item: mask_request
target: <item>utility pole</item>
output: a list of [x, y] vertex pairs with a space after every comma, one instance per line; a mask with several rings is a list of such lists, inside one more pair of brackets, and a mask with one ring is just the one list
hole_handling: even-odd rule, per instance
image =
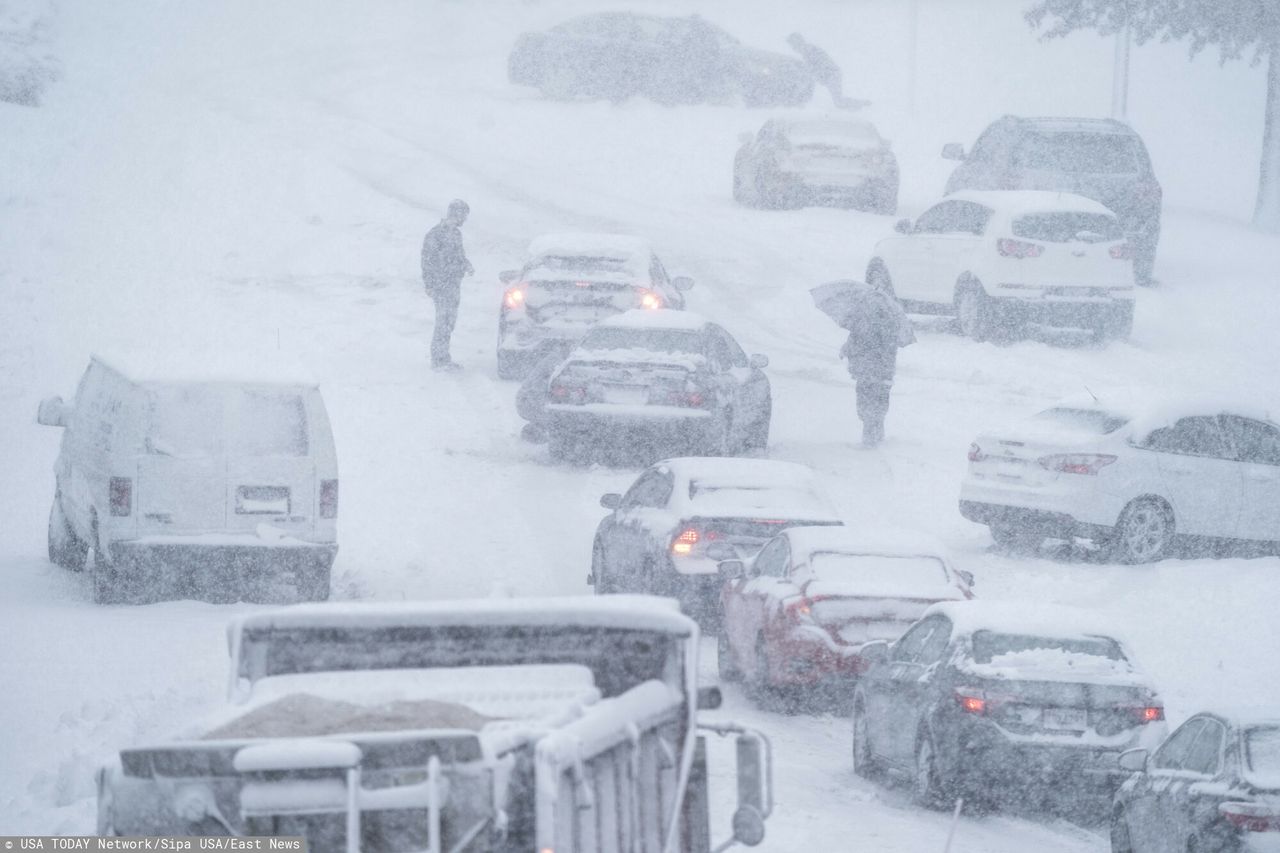
[[1114, 60], [1111, 117], [1122, 121], [1127, 119], [1127, 109], [1129, 77], [1131, 34], [1130, 16], [1126, 13], [1124, 24], [1116, 33], [1115, 53]]

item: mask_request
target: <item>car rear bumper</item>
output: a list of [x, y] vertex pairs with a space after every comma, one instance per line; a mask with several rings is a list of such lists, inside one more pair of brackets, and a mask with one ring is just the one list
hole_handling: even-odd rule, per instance
[[1114, 790], [1130, 775], [1118, 766], [1118, 755], [1126, 749], [1140, 745], [1141, 733], [1137, 731], [1106, 744], [1066, 745], [1059, 743], [1038, 743], [1030, 738], [1015, 740], [988, 719], [961, 720], [949, 744], [942, 748], [952, 750], [951, 758], [961, 782], [973, 786], [1044, 784], [1060, 788]]
[[1094, 328], [1103, 324], [1123, 322], [1132, 317], [1134, 302], [1131, 291], [1121, 291], [1125, 295], [1119, 296], [1106, 288], [1040, 288], [1013, 283], [996, 285], [992, 290], [997, 311], [1007, 320], [1065, 327]]
[[811, 686], [830, 683], [852, 686], [853, 680], [866, 671], [870, 664], [859, 653], [859, 647], [835, 644], [821, 629], [815, 628], [811, 631], [798, 630], [774, 642], [769, 650], [772, 656], [771, 671], [775, 683], [786, 686]]
[[303, 543], [299, 542], [251, 544], [246, 543], [224, 544], [184, 543], [171, 541], [179, 537], [167, 537], [158, 543], [144, 540], [115, 542], [110, 545], [112, 572], [121, 585], [175, 588], [179, 590], [235, 589], [242, 592], [271, 587], [279, 583], [303, 583], [328, 577], [338, 550], [336, 543]]
[[621, 441], [661, 442], [702, 448], [716, 436], [717, 420], [710, 411], [663, 406], [594, 404], [578, 405], [552, 404], [547, 406], [547, 422], [550, 431], [582, 444], [598, 444]]
[[961, 515], [968, 520], [987, 525], [1008, 526], [1027, 533], [1037, 533], [1047, 538], [1058, 538], [1067, 539], [1075, 537], [1094, 539], [1103, 538], [1111, 529], [1104, 525], [1083, 521], [1066, 512], [1045, 508], [1034, 508], [960, 499], [959, 506]]

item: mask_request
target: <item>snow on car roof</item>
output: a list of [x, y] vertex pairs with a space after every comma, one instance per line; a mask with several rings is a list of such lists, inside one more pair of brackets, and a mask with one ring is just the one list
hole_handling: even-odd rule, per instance
[[1060, 117], [1031, 117], [1009, 116], [1006, 117], [1039, 131], [1050, 132], [1083, 132], [1133, 135], [1134, 131], [1128, 126], [1114, 119], [1106, 118]]
[[823, 118], [821, 119], [800, 119], [790, 120], [783, 123], [788, 132], [804, 135], [869, 137], [880, 138], [876, 128], [869, 120], [854, 118]]
[[951, 620], [957, 634], [970, 634], [981, 631], [1062, 639], [1076, 639], [1092, 637], [1104, 637], [1120, 641], [1124, 640], [1114, 630], [1113, 625], [1090, 610], [1068, 606], [1028, 601], [1015, 601], [972, 600], [960, 602], [944, 602], [931, 606], [924, 615], [941, 614]]
[[946, 196], [946, 200], [970, 201], [1010, 215], [1018, 215], [1027, 213], [1072, 212], [1103, 214], [1114, 218], [1115, 214], [1110, 209], [1098, 202], [1073, 193], [1041, 190], [962, 190]]
[[649, 329], [667, 329], [701, 331], [707, 324], [707, 320], [692, 312], [670, 309], [631, 309], [608, 318], [596, 325], [602, 327]]
[[506, 625], [598, 627], [656, 631], [681, 636], [689, 636], [695, 627], [693, 622], [679, 611], [678, 604], [670, 599], [638, 595], [616, 595], [604, 597], [585, 596], [546, 598], [471, 599], [380, 603], [330, 603], [298, 605], [274, 611], [244, 616], [232, 622], [227, 630], [232, 637], [251, 630], [340, 627], [345, 628], [411, 626]]
[[837, 514], [809, 468], [800, 464], [773, 460], [747, 459], [728, 459], [712, 457], [684, 457], [658, 463], [667, 466], [677, 480], [672, 503], [684, 506], [686, 511], [708, 516], [761, 517], [818, 521], [839, 521]]
[[273, 350], [264, 352], [240, 350], [232, 352], [194, 348], [164, 351], [140, 348], [92, 354], [91, 359], [137, 383], [153, 384], [225, 383], [314, 387], [319, 384], [310, 373], [294, 360]]
[[945, 549], [931, 535], [915, 531], [887, 529], [868, 531], [849, 526], [814, 526], [789, 528], [784, 534], [789, 538], [793, 552], [808, 555], [821, 552], [860, 554], [891, 554], [933, 556], [947, 562]]
[[623, 234], [565, 232], [539, 236], [529, 243], [528, 254], [530, 259], [551, 255], [560, 255], [574, 257], [613, 257], [624, 260], [642, 262], [646, 267], [652, 252], [649, 243], [642, 238]]
[[1131, 389], [1122, 389], [1112, 391], [1100, 390], [1093, 394], [1071, 395], [1048, 409], [1067, 408], [1103, 412], [1123, 416], [1131, 420], [1134, 434], [1145, 434], [1159, 428], [1172, 425], [1184, 417], [1209, 416], [1227, 413], [1274, 423], [1276, 410], [1254, 401], [1243, 400], [1212, 393], [1182, 393], [1175, 395], [1160, 391], [1148, 392]]

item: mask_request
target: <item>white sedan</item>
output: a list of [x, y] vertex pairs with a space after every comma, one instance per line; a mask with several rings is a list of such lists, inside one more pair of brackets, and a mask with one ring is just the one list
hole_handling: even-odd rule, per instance
[[1118, 405], [1105, 402], [1078, 405], [1064, 404], [1040, 413], [1015, 428], [978, 437], [969, 449], [969, 470], [961, 488], [960, 511], [967, 519], [988, 525], [998, 545], [1033, 549], [1047, 538], [1086, 538], [1107, 546], [1115, 560], [1132, 563], [1149, 562], [1168, 557], [1177, 537], [1280, 543], [1280, 428], [1264, 414], [1243, 406], [1208, 403]]
[[1013, 335], [1026, 321], [1092, 330], [1098, 340], [1127, 338], [1132, 325], [1134, 300], [1133, 250], [1113, 212], [1097, 202], [1069, 193], [1018, 190], [1014, 191], [966, 191], [952, 194], [924, 212], [915, 222], [900, 220], [895, 227], [898, 235], [879, 241], [867, 271], [867, 282], [887, 286], [910, 311], [922, 313], [956, 313], [962, 332], [976, 340]]

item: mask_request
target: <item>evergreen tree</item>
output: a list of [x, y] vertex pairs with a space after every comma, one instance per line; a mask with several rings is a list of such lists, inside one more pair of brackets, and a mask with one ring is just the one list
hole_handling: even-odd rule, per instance
[[1032, 26], [1041, 29], [1046, 37], [1059, 37], [1081, 29], [1093, 29], [1104, 35], [1114, 34], [1128, 23], [1138, 44], [1157, 38], [1164, 42], [1187, 39], [1193, 56], [1212, 44], [1219, 49], [1221, 62], [1246, 58], [1253, 64], [1268, 63], [1263, 145], [1254, 225], [1270, 231], [1280, 232], [1280, 0], [1038, 0], [1025, 15]]

